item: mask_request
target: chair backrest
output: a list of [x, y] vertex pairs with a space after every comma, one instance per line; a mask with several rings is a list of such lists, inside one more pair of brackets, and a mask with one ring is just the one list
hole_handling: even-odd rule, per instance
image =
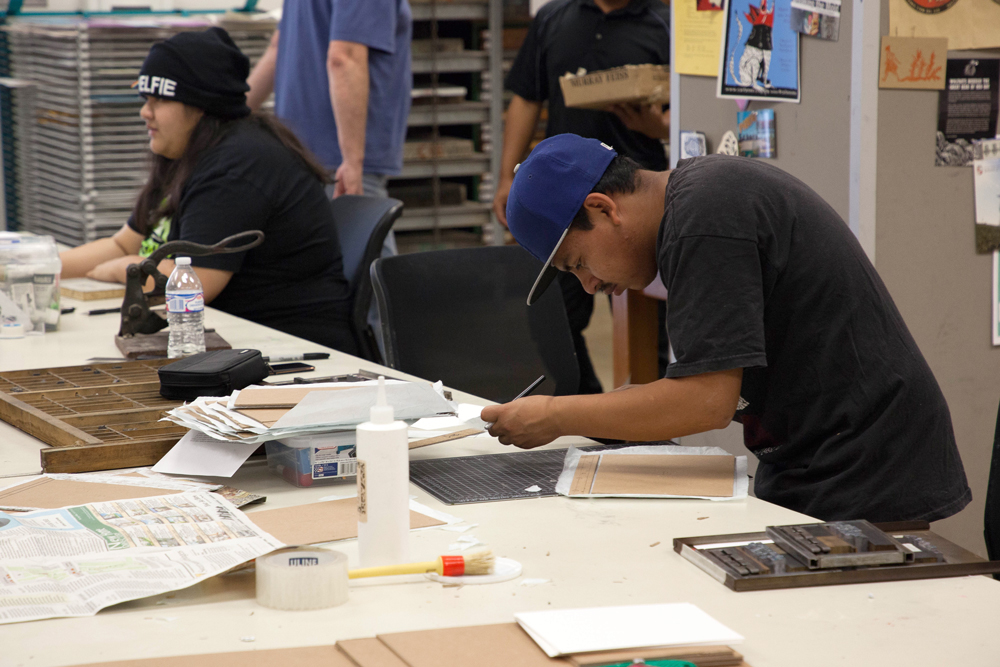
[[[988, 486], [985, 504], [984, 521], [985, 528], [984, 533], [989, 560], [1000, 560], [1000, 410], [998, 410], [997, 421], [994, 438], [991, 464], [988, 479]], [[994, 575], [995, 578], [1000, 579], [1000, 575]]]
[[371, 266], [372, 282], [380, 313], [388, 366], [495, 401], [509, 401], [543, 373], [547, 379], [535, 393], [563, 395], [579, 391], [579, 369], [560, 289], [550, 289], [531, 307], [526, 306], [526, 298], [542, 264], [517, 245], [433, 251], [377, 259]]
[[367, 315], [372, 297], [372, 292], [369, 268], [372, 262], [380, 256], [385, 239], [395, 221], [402, 214], [403, 204], [397, 199], [352, 195], [344, 195], [332, 200], [332, 209], [343, 258], [344, 273], [350, 285], [352, 309], [351, 325], [361, 356], [371, 361], [380, 361], [377, 348], [367, 324]]

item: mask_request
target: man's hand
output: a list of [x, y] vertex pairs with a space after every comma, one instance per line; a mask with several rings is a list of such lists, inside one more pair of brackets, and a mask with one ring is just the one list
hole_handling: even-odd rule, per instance
[[536, 396], [522, 398], [506, 404], [486, 407], [481, 414], [481, 419], [486, 422], [492, 422], [493, 426], [489, 428], [490, 435], [497, 437], [502, 444], [511, 445], [524, 449], [530, 449], [544, 445], [563, 435], [556, 423], [553, 412], [553, 404], [556, 399], [550, 396]]
[[344, 162], [338, 168], [335, 175], [334, 198], [347, 194], [352, 195], [359, 195], [363, 194], [363, 165]]
[[512, 185], [513, 178], [501, 178], [498, 185], [493, 202], [493, 209], [499, 221], [507, 228], [506, 213], [506, 207]]
[[660, 104], [645, 104], [639, 105], [619, 104], [613, 106], [608, 109], [617, 116], [629, 130], [641, 133], [651, 138], [658, 139], [669, 139], [669, 118]]

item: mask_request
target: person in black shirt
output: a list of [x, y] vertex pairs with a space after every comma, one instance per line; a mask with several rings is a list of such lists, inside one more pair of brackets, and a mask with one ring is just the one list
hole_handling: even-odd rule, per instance
[[[153, 253], [164, 241], [183, 240], [212, 245], [230, 235], [249, 230], [263, 230], [264, 243], [248, 252], [191, 258], [202, 284], [206, 302], [221, 310], [348, 353], [358, 351], [350, 327], [350, 296], [331, 208], [323, 187], [330, 177], [287, 128], [270, 116], [251, 114], [246, 102], [249, 62], [223, 29], [213, 28], [206, 31], [181, 33], [153, 46], [144, 63], [137, 84], [146, 101], [140, 113], [149, 131], [153, 163], [151, 174], [127, 223], [114, 235], [62, 253], [63, 278], [85, 275], [99, 280], [125, 282], [126, 268]], [[175, 264], [170, 259], [161, 261], [158, 269], [168, 276]]]
[[743, 424], [745, 444], [760, 460], [755, 483], [757, 497], [824, 520], [865, 519], [872, 521], [938, 520], [956, 513], [971, 501], [945, 398], [879, 276], [846, 224], [826, 202], [799, 180], [759, 160], [718, 155], [684, 160], [671, 172], [647, 171], [597, 141], [563, 134], [540, 143], [516, 173], [508, 206], [508, 224], [518, 242], [546, 264], [528, 298], [534, 302], [559, 270], [574, 273], [589, 293], [643, 289], [659, 275], [668, 293], [667, 318], [673, 357], [663, 380], [598, 396], [531, 397], [483, 409], [482, 416], [502, 443], [531, 448], [569, 434], [640, 441], [667, 439], [724, 427], [733, 419]]
[[[558, 78], [568, 72], [576, 73], [579, 68], [596, 71], [632, 64], [669, 64], [669, 7], [658, 0], [554, 0], [542, 7], [532, 22], [506, 81], [506, 87], [514, 93], [506, 114], [500, 178], [494, 201], [494, 209], [500, 221], [506, 223], [505, 209], [515, 166], [527, 150], [541, 113], [543, 102], [548, 101], [547, 136], [570, 132], [613, 145], [647, 169], [662, 170], [668, 168], [662, 141], [669, 137], [668, 119], [661, 105], [618, 106], [606, 111], [570, 108], [565, 107]], [[598, 393], [602, 390], [593, 369], [582, 333], [589, 323], [594, 305], [593, 297], [586, 294], [576, 280], [561, 280], [581, 373], [581, 393]]]

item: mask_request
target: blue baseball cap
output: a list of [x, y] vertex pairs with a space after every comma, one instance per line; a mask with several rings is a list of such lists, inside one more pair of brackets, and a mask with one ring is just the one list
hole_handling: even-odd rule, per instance
[[529, 306], [536, 302], [559, 273], [550, 263], [568, 231], [571, 223], [587, 196], [598, 182], [617, 153], [609, 146], [595, 139], [588, 139], [572, 134], [560, 134], [546, 139], [539, 143], [524, 162], [518, 165], [507, 202], [506, 213], [508, 227], [517, 242], [544, 264], [526, 300]]

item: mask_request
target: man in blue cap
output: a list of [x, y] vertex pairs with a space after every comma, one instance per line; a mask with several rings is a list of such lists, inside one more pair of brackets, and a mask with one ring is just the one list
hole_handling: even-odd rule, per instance
[[647, 287], [659, 275], [666, 289], [671, 361], [662, 380], [603, 395], [522, 398], [509, 404], [484, 408], [482, 416], [502, 443], [531, 449], [566, 434], [639, 441], [662, 440], [725, 427], [732, 419], [743, 423], [745, 444], [760, 460], [754, 488], [758, 497], [821, 519], [938, 520], [960, 511], [971, 499], [944, 397], [879, 276], [842, 218], [801, 181], [762, 161], [717, 155], [682, 161], [674, 171], [648, 172], [599, 141], [566, 134], [543, 140], [517, 170], [507, 207], [508, 224], [517, 241], [545, 264], [527, 299], [532, 304], [560, 271], [574, 273], [588, 292], [614, 293]]

